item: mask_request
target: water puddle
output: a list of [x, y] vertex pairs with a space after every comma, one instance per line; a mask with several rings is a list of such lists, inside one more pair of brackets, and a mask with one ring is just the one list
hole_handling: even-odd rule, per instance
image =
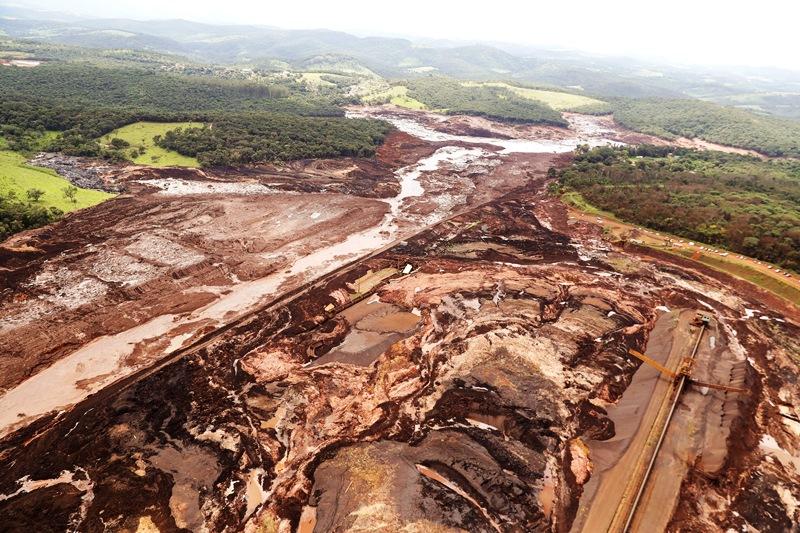
[[310, 366], [317, 366], [333, 362], [347, 363], [362, 366], [367, 366], [371, 364], [393, 344], [410, 335], [420, 319], [416, 314], [406, 312], [396, 306], [380, 302], [369, 302], [363, 300], [342, 313], [353, 327], [341, 343], [314, 361]]

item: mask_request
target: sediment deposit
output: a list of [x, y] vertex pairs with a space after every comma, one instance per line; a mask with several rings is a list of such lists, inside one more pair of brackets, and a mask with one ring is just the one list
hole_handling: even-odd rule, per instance
[[[504, 138], [462, 129], [463, 117], [434, 124], [422, 115], [415, 126], [393, 135], [375, 162], [296, 163], [292, 169], [230, 169], [175, 176], [148, 169], [126, 174], [127, 194], [46, 228], [22, 234], [3, 244], [2, 345], [13, 356], [3, 360], [3, 437], [0, 443], [0, 517], [10, 530], [148, 531], [567, 531], [592, 519], [598, 485], [613, 477], [641, 422], [629, 413], [647, 405], [659, 385], [627, 352], [630, 347], [669, 359], [670, 349], [693, 338], [687, 317], [699, 310], [713, 315], [713, 336], [697, 354], [701, 378], [745, 385], [748, 395], [690, 390], [661, 470], [666, 503], [658, 519], [670, 530], [789, 530], [798, 520], [800, 425], [783, 415], [798, 417], [798, 309], [702, 267], [604, 239], [598, 226], [568, 220], [564, 205], [546, 194], [547, 168], [568, 162], [568, 148], [587, 136], [598, 142], [618, 142], [597, 129], [588, 134], [515, 139], [504, 125], [481, 124], [481, 129], [503, 131]], [[170, 181], [174, 194], [147, 180], [185, 180], [189, 189]], [[420, 129], [440, 132], [439, 138], [412, 137]], [[212, 192], [198, 193], [198, 183], [213, 183]]]

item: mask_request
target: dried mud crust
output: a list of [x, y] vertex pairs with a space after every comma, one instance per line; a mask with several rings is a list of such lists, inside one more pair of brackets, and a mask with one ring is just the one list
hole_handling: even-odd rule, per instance
[[[0, 248], [0, 260], [4, 269], [0, 287], [0, 388], [7, 389], [99, 336], [116, 334], [160, 316], [180, 316], [213, 302], [233, 286], [291, 266], [293, 259], [379, 223], [389, 208], [381, 201], [331, 194], [248, 196], [196, 196], [172, 197], [155, 194], [141, 194], [121, 197], [68, 217], [53, 225], [13, 237]], [[170, 341], [165, 344], [153, 350], [162, 353]]]
[[[453, 211], [488, 200], [542, 176], [550, 166], [569, 156], [546, 154], [523, 154], [500, 158], [486, 151], [474, 162], [455, 168], [456, 162], [421, 172], [418, 179], [426, 194], [405, 198], [398, 206], [370, 196], [398, 195], [401, 173], [440, 150], [440, 143], [428, 143], [399, 132], [392, 132], [374, 160], [356, 159], [301, 161], [267, 171], [263, 168], [202, 171], [197, 169], [124, 167], [111, 180], [128, 192], [97, 207], [73, 214], [52, 226], [18, 234], [0, 245], [0, 347], [7, 356], [0, 361], [0, 390], [7, 390], [102, 336], [114, 336], [155, 320], [182, 320], [230, 295], [238, 285], [285, 272], [297, 260], [373, 227], [388, 236], [385, 217], [391, 211], [391, 222], [400, 231], [410, 231], [450, 215]], [[218, 324], [198, 320], [171, 338], [155, 333], [123, 343], [140, 344], [123, 363], [128, 368], [145, 365]], [[279, 289], [286, 291], [307, 281], [298, 273]], [[70, 161], [91, 168], [92, 161]], [[100, 386], [85, 381], [75, 386]], [[30, 414], [20, 409], [20, 421]], [[332, 192], [343, 188], [349, 195]]]
[[466, 115], [444, 115], [438, 113], [410, 110], [388, 104], [387, 105], [362, 107], [352, 106], [350, 111], [379, 117], [385, 115], [411, 119], [434, 130], [453, 135], [491, 138], [496, 139], [540, 139], [561, 140], [573, 138], [595, 138], [601, 135], [608, 139], [629, 144], [647, 144], [666, 145], [675, 143], [653, 136], [632, 131], [615, 122], [612, 115], [587, 115], [576, 113], [563, 113], [570, 127], [563, 127], [535, 124], [519, 124], [503, 122], [482, 117]]
[[[120, 390], [103, 391], [57, 418], [43, 419], [0, 442], [0, 494], [16, 495], [0, 500], [0, 517], [13, 518], [15, 528], [30, 528], [46, 514], [54, 528], [135, 530], [142, 522], [170, 532], [202, 522], [212, 532], [297, 527], [301, 514], [321, 531], [372, 530], [568, 531], [593, 468], [584, 441], [614, 434], [604, 407], [620, 399], [639, 364], [625, 354], [628, 348], [644, 349], [662, 306], [708, 309], [746, 351], [745, 365], [753, 384], [733, 423], [745, 437], [730, 443], [729, 459], [715, 482], [690, 468], [671, 528], [731, 524], [773, 530], [792, 520], [788, 496], [797, 499], [798, 478], [774, 447], [765, 453], [762, 434], [769, 433], [781, 450], [797, 456], [798, 442], [777, 412], [798, 404], [798, 326], [790, 321], [745, 319], [745, 307], [776, 315], [700, 270], [685, 273], [666, 259], [657, 263], [611, 247], [589, 232], [558, 233], [547, 227], [563, 218], [562, 207], [530, 187], [438, 225], [378, 255], [329, 276], [297, 298], [248, 318], [192, 354]], [[357, 300], [359, 305], [387, 305], [420, 318], [414, 327], [367, 365], [336, 362], [308, 365], [340, 347], [359, 322], [345, 311]], [[56, 484], [62, 491], [20, 490], [20, 479], [55, 480], [65, 472], [75, 473], [81, 484]], [[396, 272], [365, 293], [354, 293], [356, 280], [389, 268]], [[764, 487], [763, 472], [773, 484], [776, 497]], [[763, 506], [754, 499], [761, 492], [768, 495]], [[407, 263], [415, 268], [409, 276], [401, 273]]]

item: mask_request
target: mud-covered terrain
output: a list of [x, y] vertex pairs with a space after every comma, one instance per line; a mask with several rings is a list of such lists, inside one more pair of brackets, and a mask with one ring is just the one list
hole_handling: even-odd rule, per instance
[[[604, 241], [599, 227], [568, 220], [564, 206], [546, 194], [546, 168], [566, 163], [563, 153], [579, 142], [617, 142], [596, 129], [573, 130], [573, 135], [514, 138], [464, 130], [457, 118], [446, 128], [392, 114], [398, 128], [377, 159], [349, 172], [341, 161], [296, 163], [297, 185], [289, 192], [291, 170], [266, 168], [178, 176], [147, 170], [125, 178], [128, 192], [120, 198], [4, 243], [3, 350], [2, 440], [0, 444], [0, 521], [8, 531], [564, 531], [590, 528], [604, 519], [604, 484], [624, 470], [625, 452], [637, 438], [661, 379], [626, 353], [630, 347], [670, 362], [697, 334], [691, 320], [698, 311], [713, 315], [712, 337], [706, 337], [694, 370], [702, 380], [747, 387], [748, 394], [692, 389], [686, 393], [653, 488], [659, 508], [642, 511], [670, 530], [710, 531], [733, 530], [790, 531], [798, 521], [800, 466], [799, 310], [750, 286], [677, 258]], [[384, 185], [372, 188], [357, 184], [371, 176]]]
[[399, 132], [391, 134], [375, 159], [301, 161], [283, 168], [265, 167], [211, 171], [130, 167], [102, 167], [102, 174], [95, 163], [57, 158], [59, 166], [74, 163], [75, 172], [124, 189], [126, 193], [93, 209], [74, 214], [51, 226], [17, 235], [0, 245], [3, 273], [0, 298], [1, 389], [7, 391], [0, 398], [0, 436], [54, 410], [64, 408], [130, 373], [155, 363], [185, 345], [330, 271], [462, 210], [512, 190], [545, 173], [562, 156], [552, 153], [498, 154], [493, 146], [482, 147], [457, 141], [431, 142]]

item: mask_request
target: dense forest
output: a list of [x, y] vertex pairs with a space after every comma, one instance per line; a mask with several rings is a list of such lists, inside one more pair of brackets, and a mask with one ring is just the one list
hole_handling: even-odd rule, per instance
[[[185, 76], [161, 72], [157, 69], [102, 67], [88, 63], [53, 63], [32, 69], [0, 68], [0, 135], [5, 137], [11, 149], [24, 152], [45, 148], [80, 156], [102, 156], [114, 159], [124, 158], [122, 151], [101, 147], [96, 138], [121, 126], [138, 121], [196, 121], [214, 124], [218, 132], [206, 137], [203, 146], [192, 146], [183, 136], [182, 150], [205, 153], [204, 161], [249, 162], [262, 153], [269, 160], [276, 159], [373, 153], [377, 130], [385, 132], [385, 126], [373, 124], [369, 121], [356, 121], [343, 128], [343, 121], [331, 120], [344, 115], [334, 96], [303, 94], [301, 85], [288, 80], [287, 86], [261, 84], [247, 81], [214, 79], [204, 76]], [[63, 132], [47, 147], [32, 144], [45, 130]], [[259, 126], [256, 121], [275, 129], [258, 145], [256, 137], [266, 134], [266, 126]], [[245, 125], [244, 113], [250, 114], [249, 125]], [[218, 148], [207, 150], [214, 142]]]
[[221, 121], [201, 128], [180, 128], [156, 138], [156, 144], [187, 156], [196, 157], [202, 166], [222, 166], [261, 162], [339, 156], [371, 156], [390, 129], [389, 125], [379, 121], [333, 117], [308, 117], [271, 113], [251, 113], [247, 114], [228, 115]]
[[623, 220], [752, 256], [800, 272], [800, 161], [761, 161], [755, 158], [731, 154], [664, 147], [642, 146], [637, 148], [583, 148], [579, 150], [572, 166], [559, 173], [559, 192], [577, 191], [592, 205], [612, 213]]
[[459, 81], [441, 77], [430, 77], [413, 80], [409, 82], [408, 96], [422, 102], [431, 109], [440, 110], [446, 113], [475, 115], [505, 121], [524, 123], [543, 123], [561, 126], [567, 125], [561, 114], [542, 103], [521, 97], [503, 87], [466, 85]]
[[[196, 157], [204, 165], [225, 165], [315, 157], [354, 155], [371, 155], [388, 131], [389, 125], [376, 120], [345, 120], [336, 94], [308, 94], [298, 81], [290, 79], [280, 85], [163, 72], [159, 69], [124, 66], [102, 66], [87, 62], [55, 62], [34, 68], [0, 68], [0, 148], [26, 153], [42, 150], [56, 150], [66, 154], [122, 160], [128, 156], [123, 143], [100, 144], [99, 137], [117, 128], [138, 121], [172, 122], [191, 121], [213, 124], [213, 128], [197, 128], [177, 131], [158, 140], [161, 145]], [[19, 231], [48, 224], [63, 214], [57, 209], [44, 207], [33, 201], [24, 202], [16, 197], [0, 197], [0, 241]]]
[[758, 115], [743, 110], [730, 108], [699, 100], [679, 99], [618, 99], [613, 103], [615, 119], [621, 124], [634, 130], [667, 138], [679, 136], [702, 139], [720, 144], [751, 149], [770, 156], [783, 156], [800, 157], [800, 122], [787, 119]]
[[206, 76], [188, 76], [163, 72], [156, 68], [103, 67], [85, 63], [48, 63], [35, 68], [12, 68], [0, 69], [0, 93], [5, 101], [22, 99], [56, 101], [67, 104], [114, 108], [133, 106], [140, 110], [151, 112], [200, 111], [274, 111], [311, 115], [340, 115], [341, 111], [329, 100], [294, 95], [287, 86], [262, 84], [248, 81], [219, 79]]

